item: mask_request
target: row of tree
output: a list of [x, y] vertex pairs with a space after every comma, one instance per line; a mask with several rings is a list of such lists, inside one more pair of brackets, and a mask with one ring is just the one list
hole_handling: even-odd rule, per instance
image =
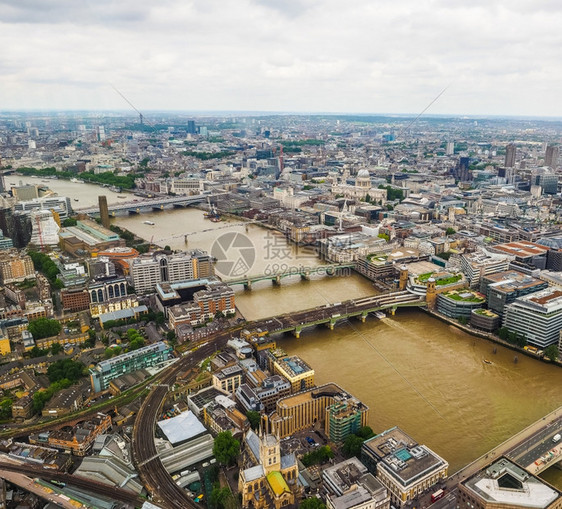
[[28, 253], [33, 262], [35, 270], [43, 273], [47, 278], [53, 287], [59, 289], [64, 287], [62, 281], [57, 277], [60, 272], [59, 268], [57, 266], [49, 256], [43, 253], [31, 250]]

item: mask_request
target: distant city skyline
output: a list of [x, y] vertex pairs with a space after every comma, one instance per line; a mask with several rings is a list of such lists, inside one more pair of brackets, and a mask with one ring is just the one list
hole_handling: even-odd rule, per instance
[[562, 85], [562, 71], [558, 63], [562, 37], [558, 28], [562, 5], [554, 0], [519, 0], [506, 4], [498, 0], [405, 0], [401, 2], [354, 0], [343, 4], [334, 0], [244, 0], [237, 2], [164, 0], [160, 2], [103, 0], [82, 3], [65, 0], [0, 0], [0, 40], [3, 50], [0, 60], [0, 110], [127, 110], [127, 104], [112, 87], [116, 88], [141, 111], [313, 113], [418, 114], [448, 87], [426, 113], [444, 115], [562, 117], [562, 104], [557, 95]]

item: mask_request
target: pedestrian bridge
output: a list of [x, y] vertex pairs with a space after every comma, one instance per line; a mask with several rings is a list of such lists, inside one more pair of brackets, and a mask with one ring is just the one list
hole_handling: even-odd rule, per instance
[[293, 267], [281, 272], [274, 272], [248, 276], [248, 275], [238, 278], [223, 281], [229, 286], [242, 285], [247, 289], [251, 289], [253, 283], [261, 281], [270, 280], [275, 284], [280, 285], [283, 278], [294, 276], [298, 276], [307, 281], [311, 276], [316, 275], [343, 276], [346, 269], [349, 271], [355, 267], [354, 263], [348, 264], [322, 265], [315, 267]]

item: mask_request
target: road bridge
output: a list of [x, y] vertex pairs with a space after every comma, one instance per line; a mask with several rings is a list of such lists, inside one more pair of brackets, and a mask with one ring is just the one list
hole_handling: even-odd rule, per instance
[[294, 276], [298, 276], [307, 281], [312, 275], [337, 275], [346, 269], [350, 270], [356, 267], [354, 263], [346, 264], [322, 265], [315, 267], [292, 267], [287, 270], [279, 272], [274, 272], [248, 276], [248, 274], [240, 278], [223, 281], [230, 286], [242, 285], [247, 289], [251, 289], [253, 284], [261, 281], [270, 280], [275, 284], [280, 285], [282, 279]]
[[[562, 407], [559, 407], [522, 430], [449, 477], [444, 486], [447, 493], [446, 498], [433, 504], [431, 509], [444, 509], [455, 508], [458, 491], [458, 483], [478, 472], [487, 465], [501, 456], [505, 456], [519, 465], [533, 475], [537, 475], [548, 468], [559, 463], [562, 458], [562, 440], [556, 443], [552, 441], [554, 435], [562, 432]], [[552, 452], [551, 456], [547, 452]]]
[[[142, 212], [157, 211], [170, 207], [186, 207], [198, 203], [206, 202], [209, 198], [214, 197], [221, 196], [222, 193], [217, 194], [203, 194], [187, 196], [163, 196], [151, 199], [139, 199], [108, 205], [109, 214], [114, 215], [120, 212], [127, 212], [131, 214], [138, 214]], [[99, 207], [93, 207], [75, 210], [75, 212], [90, 215], [99, 215]]]

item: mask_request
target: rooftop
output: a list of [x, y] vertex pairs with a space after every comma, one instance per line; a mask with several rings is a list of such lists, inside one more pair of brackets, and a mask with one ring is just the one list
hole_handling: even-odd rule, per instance
[[468, 289], [462, 289], [458, 290], [450, 290], [439, 295], [459, 302], [464, 302], [481, 303], [485, 301], [485, 297], [481, 293]]
[[293, 356], [280, 359], [279, 358], [276, 362], [282, 370], [292, 377], [297, 377], [309, 373], [314, 375], [314, 370], [305, 362], [297, 356]]
[[489, 503], [503, 504], [513, 507], [520, 507], [541, 509], [546, 508], [561, 497], [561, 493], [557, 490], [531, 474], [503, 456], [498, 460], [461, 483], [464, 488]]
[[408, 487], [428, 475], [440, 471], [448, 466], [447, 462], [424, 445], [419, 445], [400, 429], [395, 427], [365, 442], [363, 447], [369, 455], [373, 455], [379, 459], [378, 468], [382, 468], [403, 487]]
[[548, 247], [539, 244], [521, 240], [517, 242], [512, 242], [496, 245], [492, 248], [496, 251], [520, 258], [530, 258], [534, 256], [538, 256], [543, 255], [548, 252]]
[[544, 282], [536, 278], [515, 270], [508, 270], [495, 273], [485, 276], [485, 280], [491, 282], [490, 286], [494, 288], [496, 291], [509, 293], [510, 291], [521, 290], [534, 287], [538, 285], [544, 285]]
[[172, 445], [189, 440], [205, 432], [206, 428], [201, 423], [195, 415], [190, 411], [186, 411], [175, 417], [166, 420], [158, 421], [158, 426]]

